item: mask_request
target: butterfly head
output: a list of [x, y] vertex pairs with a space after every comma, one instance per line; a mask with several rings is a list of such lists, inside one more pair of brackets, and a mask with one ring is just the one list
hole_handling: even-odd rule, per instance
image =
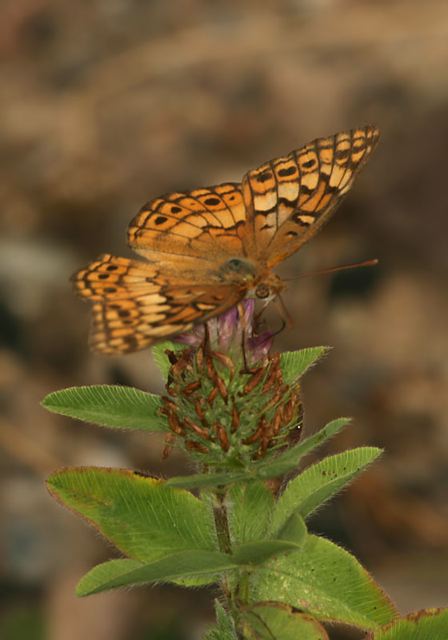
[[268, 272], [264, 274], [254, 282], [254, 286], [250, 293], [256, 298], [265, 301], [269, 301], [278, 296], [278, 295], [284, 288], [284, 283], [277, 275], [271, 272]]

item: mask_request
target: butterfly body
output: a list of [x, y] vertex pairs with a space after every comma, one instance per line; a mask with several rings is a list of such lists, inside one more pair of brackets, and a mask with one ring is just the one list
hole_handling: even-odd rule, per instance
[[279, 294], [284, 287], [282, 280], [265, 265], [254, 263], [245, 258], [233, 258], [223, 263], [219, 269], [224, 283], [233, 284], [240, 287], [245, 297], [252, 297], [262, 299], [273, 297]]
[[104, 254], [74, 275], [75, 289], [81, 297], [93, 303], [92, 349], [110, 354], [134, 351], [191, 329], [194, 324], [219, 315], [246, 297], [253, 297], [268, 301], [279, 294], [285, 283], [272, 271], [275, 266], [294, 253], [319, 230], [351, 187], [355, 176], [366, 161], [378, 141], [379, 133], [375, 127], [368, 126], [324, 138], [319, 138], [286, 156], [272, 160], [247, 173], [240, 183], [226, 183], [185, 193], [175, 192], [147, 202], [131, 222], [128, 231], [128, 244], [147, 261], [136, 261]]

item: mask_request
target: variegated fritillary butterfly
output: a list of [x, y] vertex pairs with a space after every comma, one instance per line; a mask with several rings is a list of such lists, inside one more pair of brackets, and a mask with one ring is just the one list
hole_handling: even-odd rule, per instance
[[226, 183], [185, 193], [172, 193], [147, 202], [129, 225], [128, 241], [131, 248], [147, 259], [146, 263], [105, 254], [74, 275], [75, 288], [78, 294], [93, 303], [93, 324], [90, 344], [94, 350], [109, 354], [131, 352], [190, 329], [195, 324], [220, 314], [249, 296], [264, 299], [278, 295], [285, 285], [271, 269], [295, 252], [317, 232], [352, 186], [355, 176], [368, 159], [379, 138], [379, 130], [371, 125], [325, 138], [319, 138], [286, 156], [275, 159], [246, 174], [241, 183]]

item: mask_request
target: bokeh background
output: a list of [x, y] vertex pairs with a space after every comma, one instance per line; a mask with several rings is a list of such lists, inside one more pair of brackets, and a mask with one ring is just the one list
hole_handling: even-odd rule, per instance
[[446, 0], [246, 0], [241, 2], [194, 0], [3, 0], [0, 6], [0, 197], [0, 637], [4, 640], [128, 640], [184, 640], [198, 638], [212, 619], [212, 590], [189, 592], [172, 587], [119, 592], [77, 601], [72, 590], [83, 571], [114, 553], [98, 536], [46, 496], [44, 476], [60, 465], [92, 464], [138, 468], [167, 475], [187, 471], [180, 453], [161, 463], [162, 440], [124, 433], [116, 434], [47, 414], [39, 406], [39, 399], [52, 390], [77, 384], [124, 383], [159, 392], [162, 384], [148, 352], [117, 358], [93, 356], [87, 350], [88, 308], [73, 296], [68, 280], [72, 272], [103, 251], [131, 255], [125, 244], [125, 227], [143, 202], [164, 192], [239, 179], [246, 170], [317, 137], [373, 121], [382, 129], [382, 142], [339, 211], [322, 233], [288, 262], [282, 273], [291, 277], [305, 271], [375, 257], [381, 259], [378, 268], [297, 280], [284, 296], [296, 325], [277, 339], [279, 349], [328, 344], [335, 347], [327, 359], [308, 375], [304, 384], [306, 428], [311, 430], [338, 415], [353, 415], [355, 424], [332, 447], [332, 451], [362, 443], [386, 447], [386, 456], [359, 481], [315, 518], [313, 527], [355, 552], [404, 611], [447, 604], [448, 534], [447, 476], [448, 436], [447, 300], [448, 237], [448, 5]]

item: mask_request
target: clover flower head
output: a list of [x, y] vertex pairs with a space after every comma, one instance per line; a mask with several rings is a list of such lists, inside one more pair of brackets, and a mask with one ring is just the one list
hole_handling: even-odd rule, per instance
[[274, 335], [268, 331], [257, 333], [256, 328], [255, 304], [253, 300], [246, 300], [239, 305], [195, 328], [191, 332], [178, 336], [177, 341], [185, 345], [184, 349], [168, 352], [171, 364], [162, 411], [166, 415], [172, 432], [169, 443], [176, 439], [193, 455], [197, 454], [203, 464], [217, 467], [230, 464], [239, 466], [249, 464], [251, 460], [268, 455], [287, 445], [293, 429], [296, 433], [301, 420], [301, 404], [298, 384], [286, 384], [283, 378], [280, 354], [269, 354]]

